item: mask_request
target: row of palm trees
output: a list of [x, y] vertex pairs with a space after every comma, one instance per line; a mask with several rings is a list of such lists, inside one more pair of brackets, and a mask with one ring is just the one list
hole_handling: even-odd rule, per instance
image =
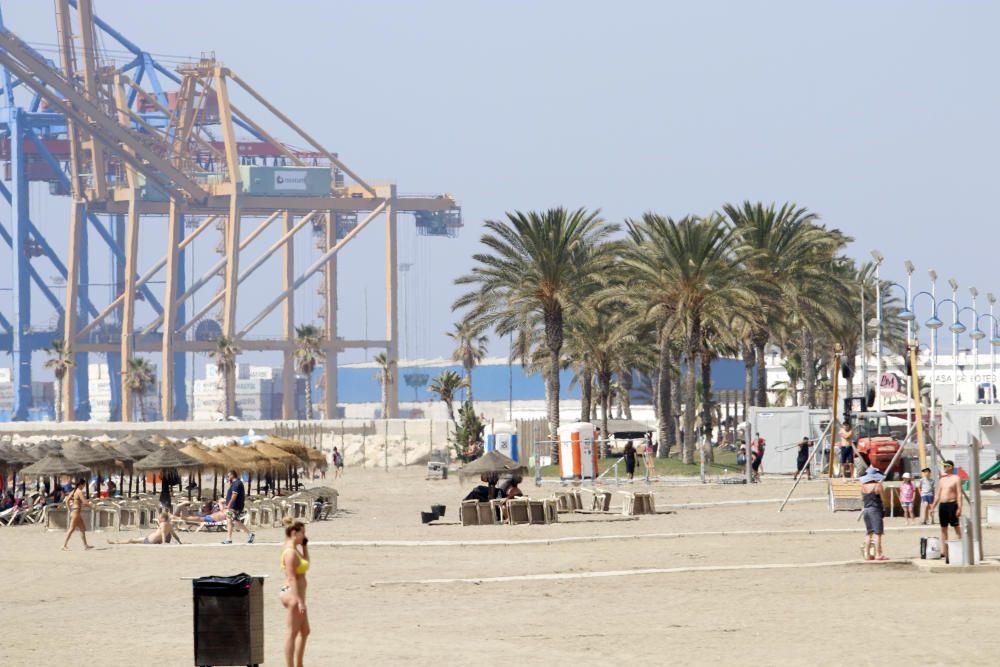
[[[294, 357], [296, 370], [306, 377], [305, 389], [306, 419], [313, 419], [312, 375], [318, 365], [325, 357], [323, 331], [313, 323], [296, 326]], [[219, 335], [214, 349], [209, 353], [224, 384], [223, 417], [230, 418], [233, 402], [235, 373], [237, 357], [241, 352], [233, 338]], [[135, 397], [141, 420], [145, 420], [146, 413], [143, 402], [144, 398], [156, 383], [156, 368], [144, 357], [134, 357], [126, 361], [124, 372], [127, 388]], [[72, 348], [61, 339], [57, 339], [45, 350], [49, 356], [44, 366], [52, 370], [55, 381], [55, 416], [57, 421], [62, 421], [62, 391], [64, 378], [76, 365]]]
[[821, 224], [817, 215], [798, 205], [728, 204], [708, 215], [675, 219], [650, 212], [620, 225], [604, 220], [597, 211], [563, 209], [508, 213], [505, 220], [488, 220], [471, 272], [455, 281], [469, 288], [452, 306], [462, 312], [460, 327], [479, 336], [488, 331], [515, 339], [513, 354], [527, 369], [543, 373], [550, 435], [559, 427], [560, 370], [571, 369], [582, 393], [581, 420], [589, 419], [593, 400], [598, 401], [605, 434], [614, 385], [626, 401], [635, 376], [648, 386], [659, 423], [660, 456], [667, 456], [678, 443], [683, 461], [692, 463], [699, 434], [710, 434], [719, 417], [712, 393], [711, 363], [719, 357], [741, 357], [745, 367], [744, 408], [768, 405], [767, 352], [775, 346], [797, 362], [797, 383], [783, 390], [795, 402], [815, 406], [838, 369], [830, 369], [829, 352], [836, 342], [843, 346], [847, 382], [853, 386], [854, 358], [861, 346], [859, 321], [862, 295], [873, 304], [876, 289], [883, 290], [885, 341], [903, 346], [897, 303], [889, 297], [887, 285], [876, 286], [871, 265], [859, 264], [844, 253], [850, 238]]

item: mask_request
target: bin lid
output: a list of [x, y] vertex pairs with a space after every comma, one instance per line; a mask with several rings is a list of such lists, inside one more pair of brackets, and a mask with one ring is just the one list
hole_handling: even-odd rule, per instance
[[195, 592], [202, 593], [209, 593], [217, 595], [241, 595], [246, 593], [250, 587], [254, 577], [246, 573], [241, 573], [236, 575], [224, 576], [214, 575], [195, 578], [192, 582]]

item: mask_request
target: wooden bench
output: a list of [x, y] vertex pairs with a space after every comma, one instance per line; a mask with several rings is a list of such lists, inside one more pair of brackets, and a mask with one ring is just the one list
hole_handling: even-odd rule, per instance
[[858, 511], [862, 509], [862, 503], [860, 487], [860, 482], [857, 480], [839, 479], [833, 479], [829, 481], [828, 493], [831, 511]]

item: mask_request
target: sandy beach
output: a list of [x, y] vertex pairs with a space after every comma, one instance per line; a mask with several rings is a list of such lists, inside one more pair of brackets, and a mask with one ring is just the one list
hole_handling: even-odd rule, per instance
[[[528, 665], [583, 664], [811, 665], [988, 664], [996, 662], [988, 638], [1000, 582], [1000, 568], [928, 573], [906, 561], [918, 556], [920, 535], [937, 535], [937, 527], [905, 527], [902, 518], [887, 518], [886, 552], [894, 559], [888, 563], [860, 562], [861, 529], [855, 512], [829, 512], [823, 482], [804, 482], [784, 512], [776, 511], [791, 482], [772, 478], [757, 486], [654, 484], [660, 514], [632, 519], [609, 515], [563, 515], [556, 525], [460, 527], [456, 507], [466, 488], [456, 479], [428, 482], [419, 468], [388, 471], [351, 469], [337, 483], [341, 510], [332, 520], [310, 524], [309, 609], [313, 631], [306, 654], [306, 664], [464, 664], [485, 657]], [[60, 552], [61, 534], [36, 527], [0, 528], [0, 585], [5, 592], [5, 636], [0, 645], [0, 664], [193, 665], [191, 583], [183, 577], [244, 572], [270, 575], [265, 584], [265, 664], [282, 664], [284, 612], [277, 599], [280, 529], [260, 529], [255, 544], [220, 545], [220, 534], [185, 535], [183, 546], [107, 546], [108, 533], [89, 534], [97, 549], [86, 553], [76, 538], [69, 553]], [[418, 511], [440, 501], [449, 507], [442, 525], [421, 525]], [[986, 554], [1000, 554], [996, 532], [985, 530]], [[556, 486], [523, 486], [529, 496], [548, 496]]]

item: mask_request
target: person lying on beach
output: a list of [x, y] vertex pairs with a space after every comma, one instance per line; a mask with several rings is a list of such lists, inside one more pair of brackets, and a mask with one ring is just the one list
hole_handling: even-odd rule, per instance
[[205, 509], [206, 513], [192, 514], [187, 506], [181, 508], [187, 511], [173, 515], [176, 518], [190, 524], [199, 524], [204, 523], [208, 524], [225, 522], [227, 516], [227, 512], [216, 505], [207, 502]]
[[166, 544], [175, 539], [180, 543], [179, 538], [173, 534], [170, 518], [170, 514], [164, 512], [159, 515], [157, 530], [150, 535], [142, 538], [132, 538], [123, 541], [121, 540], [115, 541], [108, 539], [108, 544]]

